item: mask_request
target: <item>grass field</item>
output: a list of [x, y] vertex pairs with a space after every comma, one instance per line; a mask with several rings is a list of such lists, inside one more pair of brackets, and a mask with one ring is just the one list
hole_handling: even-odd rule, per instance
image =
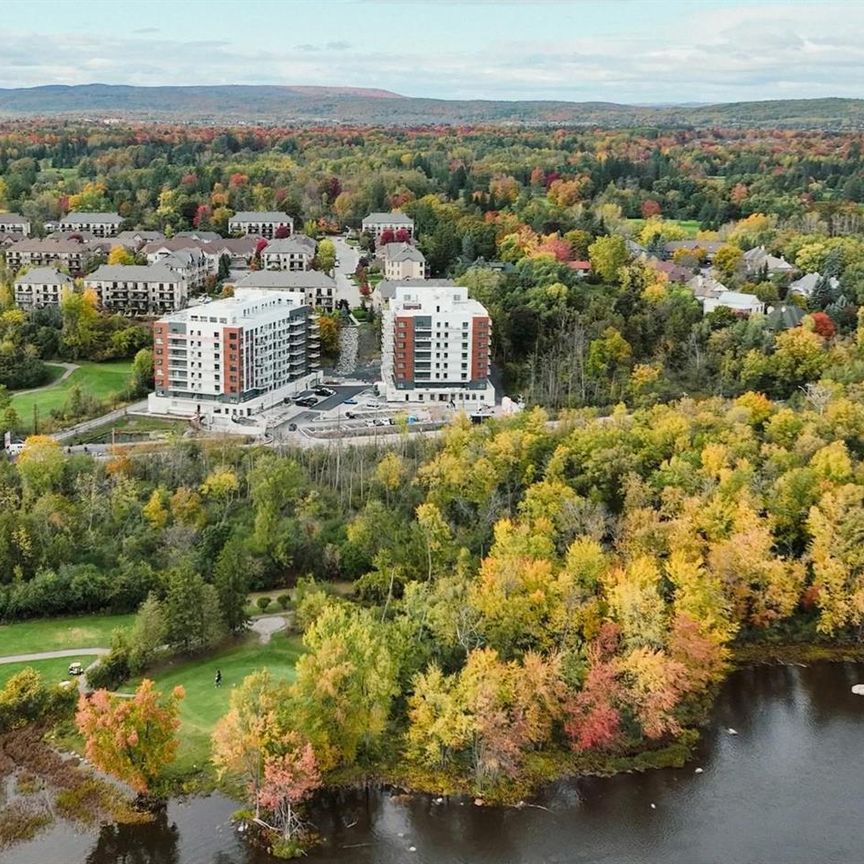
[[12, 397], [12, 406], [20, 417], [25, 431], [32, 431], [34, 405], [36, 406], [41, 420], [48, 420], [51, 410], [62, 408], [74, 387], [79, 387], [82, 393], [103, 401], [111, 402], [128, 384], [132, 367], [131, 361], [115, 361], [103, 363], [80, 361], [79, 366], [69, 377], [62, 381], [34, 392]]
[[103, 425], [76, 436], [73, 443], [78, 444], [110, 443], [112, 438], [112, 428], [117, 434], [116, 440], [120, 443], [127, 441], [144, 441], [149, 439], [150, 433], [159, 433], [158, 437], [172, 433], [180, 435], [189, 428], [190, 424], [186, 419], [168, 420], [162, 418], [127, 415], [112, 423]]
[[10, 624], [0, 625], [0, 656], [79, 648], [110, 647], [111, 633], [114, 629], [131, 627], [134, 614], [118, 615], [95, 615], [26, 621]]
[[[698, 220], [687, 220], [665, 219], [666, 224], [674, 225], [685, 231], [688, 239], [694, 239], [701, 228]], [[627, 221], [634, 233], [638, 233], [644, 226], [646, 220], [634, 218]]]
[[65, 680], [69, 680], [68, 669], [69, 665], [74, 662], [80, 662], [85, 669], [98, 658], [92, 655], [82, 655], [77, 657], [58, 658], [58, 659], [0, 665], [0, 687], [4, 686], [7, 681], [16, 674], [26, 668], [33, 668], [39, 672], [45, 682], [49, 684], [55, 684]]
[[[268, 669], [276, 680], [294, 680], [296, 662], [302, 652], [300, 637], [277, 633], [267, 645], [260, 644], [257, 635], [251, 634], [240, 644], [229, 647], [205, 658], [177, 662], [148, 675], [164, 693], [181, 684], [187, 695], [181, 704], [180, 750], [173, 771], [184, 773], [201, 767], [209, 760], [210, 737], [217, 721], [228, 711], [231, 690], [242, 682], [244, 677], [262, 668]], [[214, 687], [216, 669], [222, 670], [223, 682], [220, 688]], [[137, 685], [137, 680], [124, 687], [124, 691], [133, 689]]]

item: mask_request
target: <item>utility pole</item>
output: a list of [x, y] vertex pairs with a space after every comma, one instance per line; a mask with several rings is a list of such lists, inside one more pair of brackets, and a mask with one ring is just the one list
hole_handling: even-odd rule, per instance
[[34, 435], [38, 434], [38, 404], [34, 401], [33, 410], [33, 433]]

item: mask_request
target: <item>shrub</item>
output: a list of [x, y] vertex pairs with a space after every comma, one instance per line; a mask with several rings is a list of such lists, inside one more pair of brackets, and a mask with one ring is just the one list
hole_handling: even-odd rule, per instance
[[65, 716], [71, 716], [77, 701], [77, 689], [46, 685], [37, 671], [31, 668], [26, 668], [8, 680], [6, 684], [0, 692], [0, 733], [38, 722], [53, 722]]
[[113, 647], [109, 654], [102, 658], [96, 666], [87, 672], [87, 681], [89, 686], [94, 689], [106, 689], [110, 691], [115, 690], [130, 678], [130, 671], [128, 650], [123, 646]]
[[261, 612], [265, 612], [270, 605], [273, 600], [268, 596], [263, 596], [256, 599], [256, 604]]
[[277, 596], [276, 600], [282, 610], [286, 610], [290, 607], [291, 603], [291, 598], [290, 594], [282, 594]]

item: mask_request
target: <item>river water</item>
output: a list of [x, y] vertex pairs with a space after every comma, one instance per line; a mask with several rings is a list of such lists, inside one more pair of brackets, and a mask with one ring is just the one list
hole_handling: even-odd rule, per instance
[[[811, 667], [761, 667], [734, 673], [721, 691], [711, 723], [691, 764], [684, 768], [560, 783], [537, 801], [549, 810], [481, 808], [464, 801], [439, 804], [425, 797], [403, 801], [379, 794], [327, 801], [314, 815], [326, 843], [304, 860], [321, 864], [588, 864], [851, 864], [864, 861], [864, 697], [851, 694], [851, 685], [864, 681], [864, 664], [822, 664]], [[62, 826], [0, 856], [2, 864], [254, 864], [272, 860], [246, 850], [227, 822], [236, 804], [218, 795], [186, 803], [173, 802], [156, 826], [104, 829], [97, 839]]]

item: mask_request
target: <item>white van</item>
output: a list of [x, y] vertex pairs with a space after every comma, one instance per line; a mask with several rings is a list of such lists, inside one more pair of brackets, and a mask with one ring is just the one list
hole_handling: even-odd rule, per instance
[[14, 442], [7, 445], [4, 451], [9, 455], [14, 457], [20, 455], [23, 450], [24, 446], [24, 442]]

